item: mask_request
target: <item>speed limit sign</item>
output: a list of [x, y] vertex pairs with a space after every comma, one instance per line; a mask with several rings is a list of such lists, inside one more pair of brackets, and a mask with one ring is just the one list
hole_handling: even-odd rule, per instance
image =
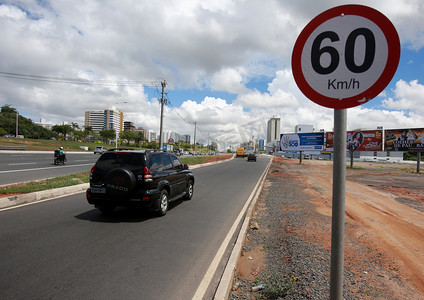
[[400, 56], [400, 42], [396, 29], [388, 19], [380, 12], [370, 7], [359, 5], [343, 5], [328, 10], [315, 17], [302, 31], [295, 44], [292, 56], [292, 69], [294, 78], [301, 91], [311, 100], [320, 105], [331, 108], [340, 109], [352, 107], [365, 103], [377, 96], [389, 83], [396, 71]]

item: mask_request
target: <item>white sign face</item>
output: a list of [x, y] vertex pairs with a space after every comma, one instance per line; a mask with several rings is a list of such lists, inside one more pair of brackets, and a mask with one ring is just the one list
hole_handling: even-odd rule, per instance
[[324, 12], [311, 21], [300, 34], [293, 50], [292, 63], [293, 75], [299, 87], [306, 96], [318, 104], [332, 108], [346, 108], [363, 104], [378, 95], [388, 84], [396, 71], [400, 56], [400, 43], [396, 30], [389, 20], [379, 12], [369, 7], [358, 5], [343, 5]]
[[346, 15], [331, 19], [319, 26], [306, 41], [301, 58], [301, 66], [303, 74], [315, 73], [319, 76], [304, 76], [307, 82], [318, 93], [330, 98], [342, 99], [352, 97], [369, 89], [382, 75], [388, 59], [388, 45], [383, 32], [376, 24], [365, 18], [353, 15]]

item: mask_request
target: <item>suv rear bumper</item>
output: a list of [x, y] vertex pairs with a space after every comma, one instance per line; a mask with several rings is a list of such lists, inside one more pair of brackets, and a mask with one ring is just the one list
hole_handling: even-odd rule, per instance
[[117, 199], [109, 197], [106, 193], [92, 193], [91, 188], [86, 189], [86, 198], [88, 203], [96, 206], [101, 205], [110, 205], [126, 207], [146, 207], [148, 208], [153, 206], [160, 197], [160, 190], [151, 190], [142, 194], [140, 194], [134, 197], [126, 199], [121, 198]]

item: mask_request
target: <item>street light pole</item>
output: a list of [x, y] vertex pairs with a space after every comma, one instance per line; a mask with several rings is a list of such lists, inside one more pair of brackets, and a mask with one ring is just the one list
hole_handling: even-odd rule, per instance
[[194, 134], [194, 145], [193, 154], [197, 153], [196, 152], [196, 129], [197, 123], [195, 120], [194, 125], [195, 125]]
[[162, 90], [161, 107], [160, 125], [159, 142], [159, 150], [162, 150], [163, 144], [163, 113], [165, 101], [164, 96], [164, 91], [166, 84], [166, 83], [164, 80], [162, 83], [161, 81]]

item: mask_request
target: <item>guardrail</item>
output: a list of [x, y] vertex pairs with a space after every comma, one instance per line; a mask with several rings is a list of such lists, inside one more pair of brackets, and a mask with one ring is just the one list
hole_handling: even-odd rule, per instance
[[0, 150], [26, 150], [26, 146], [6, 146], [0, 145]]

